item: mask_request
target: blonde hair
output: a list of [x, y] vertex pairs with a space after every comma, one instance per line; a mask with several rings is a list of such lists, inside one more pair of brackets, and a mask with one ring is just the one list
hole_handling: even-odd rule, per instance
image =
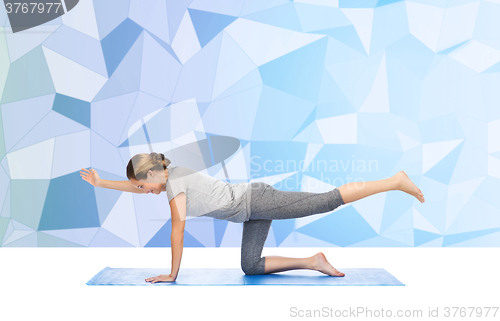
[[137, 154], [132, 157], [129, 162], [126, 169], [126, 174], [128, 179], [143, 180], [147, 180], [147, 174], [149, 170], [158, 171], [165, 170], [170, 164], [172, 162], [161, 153], [154, 152], [149, 154], [145, 153]]

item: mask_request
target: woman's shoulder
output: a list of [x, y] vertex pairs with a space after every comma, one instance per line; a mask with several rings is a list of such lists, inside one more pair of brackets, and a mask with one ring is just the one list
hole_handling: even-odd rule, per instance
[[182, 178], [186, 178], [191, 175], [199, 173], [188, 167], [182, 166], [178, 165], [180, 166], [173, 166], [173, 167], [169, 169], [169, 177], [171, 177], [177, 179]]
[[171, 171], [175, 171], [181, 173], [187, 172], [189, 173], [193, 173], [197, 172], [195, 171], [190, 168], [185, 166], [177, 165], [178, 166], [174, 166], [169, 169]]

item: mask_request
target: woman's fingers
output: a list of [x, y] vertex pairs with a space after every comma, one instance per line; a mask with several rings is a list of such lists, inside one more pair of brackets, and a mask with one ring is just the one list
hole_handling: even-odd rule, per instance
[[92, 174], [94, 173], [86, 169], [81, 169], [84, 171], [80, 171], [81, 175], [86, 177], [94, 175]]
[[95, 181], [98, 179], [97, 172], [95, 176], [92, 168], [91, 170], [90, 170], [82, 168], [82, 169], [80, 172], [80, 174], [82, 178], [83, 179], [92, 185], [95, 186]]

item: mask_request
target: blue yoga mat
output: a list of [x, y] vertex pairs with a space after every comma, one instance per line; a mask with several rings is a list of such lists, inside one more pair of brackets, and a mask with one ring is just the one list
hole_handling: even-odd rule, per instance
[[159, 286], [190, 285], [200, 286], [207, 285], [314, 285], [341, 286], [386, 286], [390, 285], [405, 286], [399, 280], [382, 268], [338, 268], [338, 270], [344, 272], [346, 276], [340, 277], [332, 277], [317, 271], [309, 270], [293, 270], [262, 275], [245, 275], [241, 269], [233, 268], [181, 268], [175, 282], [160, 282], [152, 284], [144, 279], [164, 274], [170, 274], [170, 269], [154, 268], [114, 268], [106, 267], [98, 273], [85, 284], [90, 285], [136, 285]]

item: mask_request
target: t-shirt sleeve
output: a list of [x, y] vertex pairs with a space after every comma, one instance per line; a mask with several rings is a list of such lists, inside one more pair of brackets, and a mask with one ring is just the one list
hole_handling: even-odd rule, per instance
[[169, 204], [170, 203], [172, 199], [176, 197], [179, 193], [183, 192], [186, 193], [185, 186], [184, 182], [182, 178], [172, 179], [168, 178], [166, 184], [166, 191], [168, 199]]

